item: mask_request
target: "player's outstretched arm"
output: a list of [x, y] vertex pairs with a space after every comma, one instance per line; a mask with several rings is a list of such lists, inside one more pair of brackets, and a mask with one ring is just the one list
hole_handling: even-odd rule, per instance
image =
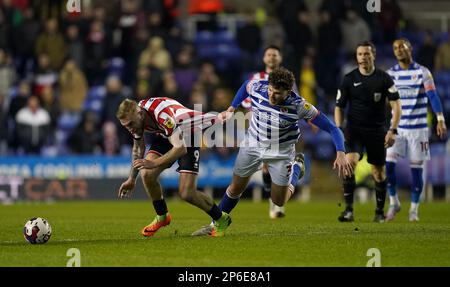
[[442, 104], [436, 90], [433, 78], [430, 71], [424, 67], [423, 74], [423, 82], [426, 94], [429, 100], [433, 111], [436, 115], [437, 119], [437, 125], [436, 130], [437, 134], [441, 139], [445, 139], [447, 135], [447, 128], [445, 122], [445, 117], [444, 119]]
[[236, 93], [236, 94], [232, 102], [230, 107], [225, 111], [221, 112], [218, 116], [218, 119], [223, 122], [231, 118], [235, 110], [245, 99], [249, 97], [248, 93], [247, 88], [249, 82], [248, 80], [244, 82]]
[[248, 84], [250, 81], [246, 80], [241, 86], [237, 92], [232, 102], [231, 106], [235, 108], [235, 109], [249, 96], [247, 88]]
[[332, 137], [332, 139], [336, 149], [336, 159], [333, 165], [333, 169], [337, 169], [339, 177], [343, 177], [349, 175], [353, 173], [353, 168], [351, 164], [350, 164], [345, 156], [344, 138], [342, 133], [338, 127], [327, 118], [324, 114], [319, 112], [319, 113], [315, 118], [310, 121], [321, 129], [329, 133]]
[[227, 110], [222, 112], [218, 115], [218, 119], [222, 122], [224, 122], [231, 118], [233, 116], [235, 109], [233, 106], [230, 106]]
[[177, 128], [174, 133], [170, 136], [169, 141], [173, 146], [168, 152], [154, 160], [138, 159], [134, 160], [133, 164], [133, 168], [138, 170], [143, 169], [152, 169], [158, 167], [167, 165], [175, 161], [179, 158], [187, 153], [186, 145], [181, 133]]
[[[118, 197], [121, 198], [127, 197], [131, 197], [132, 193], [134, 189], [137, 176], [138, 176], [139, 170], [133, 167], [133, 164], [130, 170], [130, 174], [127, 180], [121, 184], [120, 189], [119, 187]], [[139, 138], [141, 139], [134, 139], [132, 153], [132, 162], [143, 157], [144, 156], [145, 148], [145, 143], [143, 138]]]

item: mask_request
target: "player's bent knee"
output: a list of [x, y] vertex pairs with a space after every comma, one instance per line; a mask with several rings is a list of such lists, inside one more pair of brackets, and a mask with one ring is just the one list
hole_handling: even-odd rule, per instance
[[144, 182], [149, 183], [153, 183], [157, 181], [159, 175], [160, 174], [155, 171], [156, 170], [142, 169], [140, 172], [141, 177]]

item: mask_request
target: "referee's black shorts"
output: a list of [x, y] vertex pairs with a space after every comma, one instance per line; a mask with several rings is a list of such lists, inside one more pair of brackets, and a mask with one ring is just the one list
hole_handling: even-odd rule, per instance
[[386, 161], [386, 150], [384, 146], [386, 132], [382, 129], [370, 130], [365, 130], [349, 127], [348, 127], [345, 133], [346, 147], [346, 153], [358, 153], [360, 156], [360, 161], [362, 158], [365, 150], [367, 154], [367, 159], [368, 163], [377, 166], [384, 166]]

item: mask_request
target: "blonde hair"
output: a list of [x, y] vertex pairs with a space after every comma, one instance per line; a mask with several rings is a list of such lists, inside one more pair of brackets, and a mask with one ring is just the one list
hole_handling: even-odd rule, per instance
[[116, 117], [119, 119], [124, 119], [136, 110], [138, 106], [136, 102], [132, 100], [128, 99], [124, 99], [120, 104], [116, 113]]

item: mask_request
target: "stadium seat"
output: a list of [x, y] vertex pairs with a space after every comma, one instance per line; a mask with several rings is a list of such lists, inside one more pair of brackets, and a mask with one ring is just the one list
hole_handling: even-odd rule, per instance
[[100, 113], [102, 111], [103, 107], [103, 100], [101, 99], [88, 99], [84, 102], [83, 111], [91, 111], [96, 113]]
[[125, 62], [122, 58], [118, 57], [115, 57], [110, 60], [107, 74], [111, 76], [112, 75], [114, 75], [120, 78], [123, 76], [125, 68]]
[[196, 45], [213, 44], [214, 42], [214, 34], [210, 31], [198, 31], [195, 37], [195, 43]]
[[229, 31], [225, 30], [223, 31], [219, 31], [214, 33], [214, 35], [215, 43], [224, 44], [236, 44], [235, 38], [233, 34]]
[[58, 117], [57, 124], [58, 128], [61, 130], [65, 131], [69, 131], [73, 129], [77, 125], [80, 120], [80, 115], [77, 113], [69, 113], [65, 112], [67, 113], [63, 113]]
[[89, 100], [96, 99], [103, 99], [106, 95], [106, 88], [103, 86], [94, 86], [88, 90], [87, 99], [91, 99]]
[[11, 99], [17, 96], [18, 92], [18, 86], [13, 86], [9, 89], [8, 93], [8, 97]]

